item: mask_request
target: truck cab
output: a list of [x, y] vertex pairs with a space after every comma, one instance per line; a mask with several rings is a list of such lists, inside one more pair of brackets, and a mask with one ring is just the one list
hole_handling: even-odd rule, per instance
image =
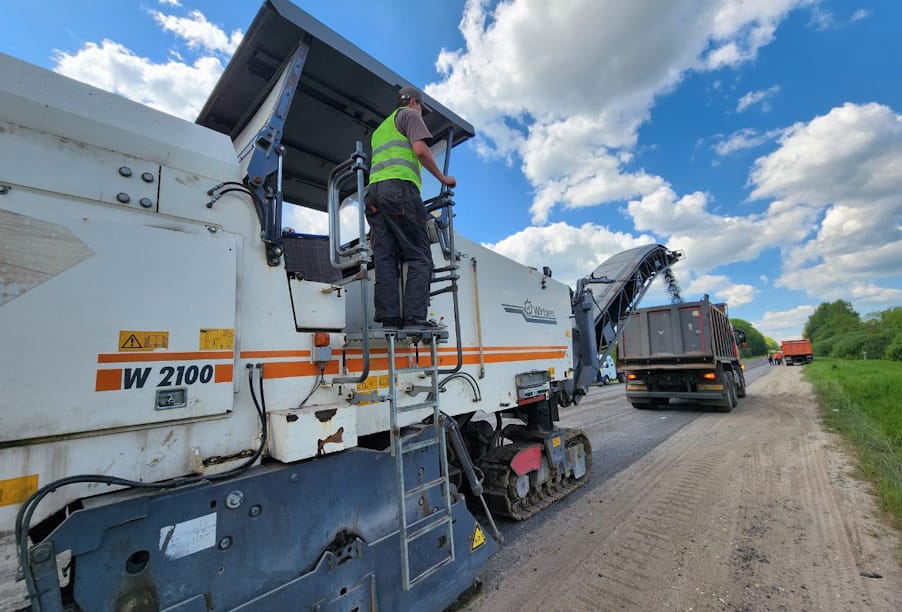
[[597, 374], [596, 381], [602, 385], [610, 384], [616, 381], [622, 381], [622, 374], [618, 373], [614, 359], [609, 354], [602, 359], [599, 360], [600, 366]]

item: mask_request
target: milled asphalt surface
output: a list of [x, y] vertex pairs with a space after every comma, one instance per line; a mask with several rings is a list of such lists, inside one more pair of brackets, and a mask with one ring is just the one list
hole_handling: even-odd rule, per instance
[[[507, 544], [517, 541], [521, 535], [541, 527], [554, 513], [565, 512], [589, 491], [600, 486], [611, 477], [641, 458], [686, 425], [711, 409], [683, 402], [669, 406], [665, 409], [638, 410], [625, 400], [624, 384], [593, 387], [579, 405], [562, 408], [560, 426], [582, 429], [592, 442], [592, 475], [589, 483], [530, 519], [520, 522], [498, 520], [499, 528]], [[763, 359], [746, 363], [746, 385], [768, 374], [771, 367]], [[494, 568], [490, 560], [487, 569], [488, 574], [505, 569]]]

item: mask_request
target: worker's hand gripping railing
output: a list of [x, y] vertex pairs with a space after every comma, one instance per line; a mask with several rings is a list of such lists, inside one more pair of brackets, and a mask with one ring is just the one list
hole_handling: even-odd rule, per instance
[[[448, 286], [431, 291], [430, 298], [445, 293], [451, 293], [452, 297], [454, 325], [455, 329], [457, 363], [454, 368], [438, 370], [439, 374], [450, 374], [457, 373], [461, 368], [463, 363], [458, 294], [459, 266], [455, 243], [453, 221], [454, 217], [453, 208], [454, 204], [453, 193], [447, 186], [443, 186], [438, 196], [430, 199], [425, 202], [427, 213], [432, 216], [434, 212], [439, 211], [439, 216], [434, 219], [439, 242], [445, 259], [449, 262], [446, 266], [434, 268], [431, 283], [449, 282]], [[449, 169], [450, 153], [453, 143], [453, 129], [449, 129], [446, 138], [446, 144], [443, 173], [447, 175]], [[434, 276], [446, 273], [446, 276]]]
[[[359, 375], [332, 378], [334, 383], [356, 383], [364, 381], [368, 376], [370, 367], [369, 350], [369, 298], [367, 266], [371, 257], [371, 251], [366, 238], [364, 188], [364, 177], [366, 169], [366, 157], [362, 143], [358, 140], [354, 153], [349, 159], [335, 167], [329, 175], [328, 186], [328, 209], [330, 260], [332, 267], [342, 270], [358, 267], [357, 278], [361, 284], [360, 289], [362, 318], [363, 368]], [[340, 223], [341, 186], [351, 178], [356, 178], [359, 238], [356, 245], [342, 247]]]

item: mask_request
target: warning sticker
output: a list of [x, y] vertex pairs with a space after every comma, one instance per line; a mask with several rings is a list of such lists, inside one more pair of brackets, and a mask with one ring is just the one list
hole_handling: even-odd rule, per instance
[[221, 329], [200, 329], [199, 350], [234, 350], [234, 329], [227, 328]]
[[178, 559], [212, 547], [216, 544], [216, 531], [217, 515], [215, 512], [173, 525], [165, 526], [160, 529], [159, 548], [166, 559]]
[[471, 553], [486, 543], [486, 539], [485, 535], [478, 522], [475, 525], [474, 533], [471, 539]]
[[38, 489], [38, 475], [35, 474], [6, 480], [0, 480], [0, 506], [12, 505], [24, 502], [33, 493]]
[[119, 332], [118, 350], [124, 352], [131, 352], [152, 351], [160, 349], [168, 349], [169, 331], [141, 331], [123, 330]]
[[384, 388], [388, 388], [389, 384], [389, 375], [379, 375], [377, 376], [370, 376], [362, 382], [357, 384], [357, 390], [362, 392], [378, 390]]
[[[361, 383], [357, 383], [356, 388], [359, 393], [366, 393], [388, 388], [389, 384], [389, 375], [379, 375], [377, 376], [370, 376]], [[357, 405], [367, 405], [377, 402], [362, 401]]]
[[560, 446], [561, 444], [561, 437], [559, 436], [554, 436], [552, 440], [552, 446], [556, 448]]

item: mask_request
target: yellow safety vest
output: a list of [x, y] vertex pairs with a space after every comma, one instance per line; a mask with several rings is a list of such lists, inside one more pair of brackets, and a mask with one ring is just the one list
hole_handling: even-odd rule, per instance
[[391, 179], [400, 179], [412, 182], [421, 190], [421, 165], [408, 138], [403, 135], [395, 126], [395, 119], [400, 107], [386, 118], [374, 132], [371, 139], [372, 157], [369, 180], [370, 184]]

